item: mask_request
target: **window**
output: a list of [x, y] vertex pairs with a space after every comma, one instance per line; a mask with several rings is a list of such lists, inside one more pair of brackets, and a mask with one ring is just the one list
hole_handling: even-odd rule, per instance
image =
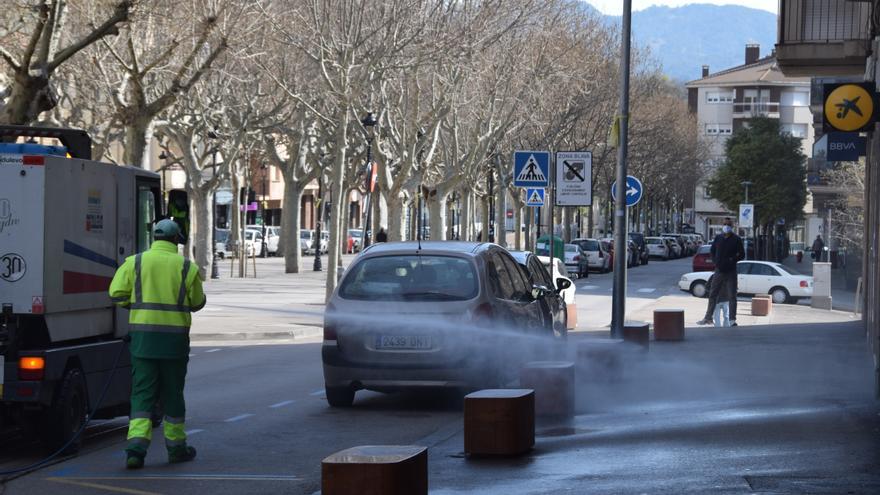
[[749, 263], [739, 262], [737, 265], [737, 271], [738, 275], [744, 275], [749, 274], [751, 269], [754, 264], [755, 263]]
[[706, 124], [705, 127], [705, 131], [704, 131], [706, 135], [732, 135], [732, 124]]
[[554, 285], [551, 279], [549, 274], [542, 264], [538, 262], [537, 258], [531, 258], [529, 265], [532, 273], [536, 275], [534, 277], [535, 279], [531, 281], [536, 284], [542, 284], [551, 289]]
[[346, 299], [394, 301], [459, 301], [471, 299], [477, 295], [478, 289], [476, 274], [471, 262], [465, 259], [448, 256], [385, 256], [368, 259], [355, 265], [340, 287], [339, 296]]
[[733, 92], [719, 92], [706, 92], [706, 102], [711, 104], [715, 104], [732, 103], [734, 100], [734, 96]]
[[780, 129], [781, 133], [786, 133], [796, 138], [802, 138], [802, 139], [807, 137], [808, 128], [807, 124], [781, 124]]
[[767, 276], [779, 276], [779, 273], [771, 267], [767, 265], [761, 264], [752, 264], [750, 275]]
[[807, 91], [786, 91], [781, 93], [781, 105], [786, 106], [798, 106], [802, 107], [809, 106], [810, 93]]
[[496, 253], [492, 253], [488, 259], [487, 268], [489, 284], [495, 297], [500, 299], [513, 300], [515, 297], [515, 291], [507, 270], [500, 255]]
[[513, 296], [507, 299], [514, 300], [524, 300], [531, 292], [531, 288], [527, 281], [523, 276], [520, 266], [511, 258], [509, 256], [499, 255], [502, 260], [510, 278], [513, 289]]
[[152, 230], [153, 224], [156, 220], [156, 203], [154, 194], [149, 185], [138, 185], [137, 190], [137, 225], [136, 252], [140, 253], [150, 248], [153, 241], [153, 235]]

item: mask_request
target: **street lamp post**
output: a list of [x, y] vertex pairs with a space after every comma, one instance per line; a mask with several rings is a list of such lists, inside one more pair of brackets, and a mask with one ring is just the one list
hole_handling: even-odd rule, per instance
[[[216, 189], [212, 192], [211, 233], [211, 248], [212, 256], [211, 279], [220, 279], [219, 268], [217, 261], [216, 244], [216, 214], [217, 210], [216, 205]], [[217, 166], [216, 155], [217, 151], [216, 142], [219, 136], [214, 130], [208, 132], [207, 137], [212, 140], [212, 180], [216, 180]]]
[[168, 159], [171, 157], [163, 150], [160, 154], [158, 158], [161, 160], [166, 161], [162, 168], [162, 197], [163, 201], [167, 201], [167, 184], [166, 173], [168, 166]]
[[[742, 181], [741, 184], [745, 190], [745, 204], [749, 204], [749, 188], [753, 183], [750, 181]], [[745, 259], [748, 260], [748, 241], [749, 237], [747, 233], [744, 247], [745, 253]], [[752, 234], [754, 228], [753, 226], [749, 228], [749, 234]]]
[[315, 236], [314, 245], [315, 255], [313, 265], [313, 271], [322, 271], [322, 267], [320, 247], [320, 242], [324, 208], [323, 193], [323, 183], [322, 176], [319, 174], [318, 181], [318, 189], [315, 213]]
[[372, 143], [374, 138], [375, 128], [378, 122], [373, 113], [369, 112], [361, 121], [365, 131], [367, 144], [366, 163], [365, 171], [366, 173], [366, 190], [364, 198], [364, 204], [365, 216], [362, 231], [362, 251], [366, 249], [370, 244], [371, 222], [371, 196], [373, 183], [372, 172], [373, 167], [372, 162]]
[[266, 163], [262, 163], [260, 167], [262, 171], [262, 199], [260, 207], [261, 211], [261, 220], [262, 225], [261, 227], [262, 237], [261, 252], [260, 256], [264, 258], [268, 257], [267, 236], [267, 230], [266, 223], [267, 219], [266, 200], [266, 195], [268, 184], [267, 180], [269, 167]]
[[488, 223], [488, 241], [495, 243], [494, 234], [494, 168], [490, 162], [487, 167], [488, 171], [488, 202], [489, 206]]

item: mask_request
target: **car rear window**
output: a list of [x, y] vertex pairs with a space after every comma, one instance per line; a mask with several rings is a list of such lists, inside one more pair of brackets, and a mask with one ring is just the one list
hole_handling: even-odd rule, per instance
[[647, 238], [646, 241], [647, 244], [662, 244], [662, 240], [658, 238]]
[[309, 231], [301, 231], [301, 236], [300, 234], [301, 239], [309, 239], [312, 237], [312, 233]]
[[577, 252], [579, 247], [573, 244], [566, 244], [564, 247], [566, 252]]
[[585, 240], [583, 241], [578, 241], [578, 245], [580, 246], [582, 250], [587, 251], [599, 251], [599, 245], [598, 241], [594, 240]]
[[699, 248], [697, 253], [700, 254], [709, 254], [711, 250], [711, 246], [709, 245], [704, 245]]
[[460, 301], [472, 299], [478, 295], [477, 275], [472, 263], [466, 259], [448, 256], [424, 256], [385, 256], [366, 259], [356, 264], [345, 278], [339, 290], [339, 296], [346, 299], [386, 301]]

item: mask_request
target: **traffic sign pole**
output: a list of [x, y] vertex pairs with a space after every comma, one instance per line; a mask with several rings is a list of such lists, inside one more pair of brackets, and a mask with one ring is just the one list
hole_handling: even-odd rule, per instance
[[619, 200], [614, 203], [614, 242], [615, 248], [611, 335], [615, 338], [622, 337], [625, 315], [626, 281], [626, 246], [627, 234], [626, 199], [629, 101], [630, 77], [630, 48], [632, 0], [624, 0], [622, 22], [620, 107], [618, 116], [619, 126], [618, 160], [616, 173], [617, 185], [617, 196]]

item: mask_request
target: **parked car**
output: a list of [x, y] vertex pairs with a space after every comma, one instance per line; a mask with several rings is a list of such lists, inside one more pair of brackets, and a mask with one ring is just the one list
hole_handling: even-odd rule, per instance
[[[265, 233], [266, 241], [263, 247], [267, 249], [265, 253], [261, 252], [257, 254], [264, 255], [276, 255], [278, 252], [280, 237], [280, 227], [274, 226], [265, 226]], [[248, 225], [245, 230], [252, 230], [260, 232], [262, 235], [264, 227], [257, 225]]]
[[715, 267], [711, 254], [711, 245], [704, 245], [699, 247], [692, 261], [692, 268], [694, 272], [707, 271], [714, 271]]
[[608, 271], [613, 271], [614, 267], [614, 247], [613, 240], [609, 238], [600, 239], [600, 244], [607, 254], [605, 255], [608, 260]]
[[664, 260], [669, 260], [672, 256], [672, 252], [668, 242], [664, 239], [660, 237], [646, 237], [645, 240], [649, 256], [658, 257]]
[[522, 268], [532, 286], [540, 286], [550, 289], [546, 297], [542, 299], [542, 306], [547, 317], [552, 319], [554, 335], [564, 338], [567, 336], [568, 325], [566, 304], [563, 296], [557, 286], [557, 281], [552, 278], [538, 256], [528, 251], [511, 251], [510, 253]]
[[245, 241], [246, 255], [250, 257], [261, 253], [263, 249], [263, 237], [261, 232], [253, 230], [248, 230], [246, 229], [244, 233], [245, 237]]
[[661, 237], [666, 242], [670, 249], [670, 258], [677, 259], [684, 256], [683, 249], [681, 245], [676, 238], [665, 235]]
[[632, 268], [640, 265], [640, 255], [639, 250], [636, 244], [632, 241], [628, 239], [627, 241], [628, 251], [629, 253], [627, 265], [628, 268]]
[[628, 234], [629, 239], [630, 239], [638, 246], [640, 258], [640, 264], [647, 264], [649, 260], [650, 254], [649, 256], [647, 245], [645, 241], [645, 234], [636, 232], [632, 232]]
[[230, 251], [226, 248], [230, 240], [230, 230], [226, 229], [215, 229], [214, 234], [215, 253], [220, 261], [230, 256]]
[[[757, 261], [741, 261], [737, 263], [738, 289], [738, 294], [769, 294], [775, 304], [793, 303], [802, 298], [811, 297], [813, 292], [813, 277], [798, 274], [780, 263]], [[680, 290], [687, 291], [697, 297], [704, 297], [708, 294], [709, 282], [713, 272], [704, 271], [688, 273], [682, 276], [679, 283]]]
[[567, 330], [574, 330], [577, 326], [576, 288], [567, 270], [563, 261], [553, 257], [553, 267], [550, 266], [551, 258], [546, 256], [538, 256], [544, 267], [551, 272], [551, 279], [553, 280], [555, 289], [562, 294], [566, 307], [567, 316], [566, 319], [566, 326]]
[[572, 244], [577, 244], [586, 255], [589, 269], [603, 273], [607, 273], [611, 269], [610, 258], [600, 242], [596, 239], [588, 238], [573, 239]]
[[[315, 231], [311, 230], [301, 230], [300, 239], [300, 244], [303, 254], [314, 254], [314, 241]], [[321, 235], [320, 249], [322, 254], [328, 252], [329, 242], [329, 233], [322, 230]]]
[[565, 265], [569, 272], [574, 274], [579, 278], [584, 278], [588, 276], [589, 272], [589, 267], [587, 255], [582, 250], [578, 244], [564, 244]]
[[362, 247], [363, 243], [363, 231], [360, 229], [348, 229], [348, 240], [347, 244], [349, 253], [355, 253], [360, 251]]
[[351, 406], [357, 390], [364, 389], [385, 392], [406, 389], [445, 387], [456, 388], [499, 387], [518, 372], [519, 365], [536, 357], [529, 354], [538, 347], [533, 339], [526, 345], [516, 346], [520, 336], [553, 338], [553, 326], [542, 308], [544, 298], [550, 296], [548, 288], [532, 286], [514, 258], [504, 248], [488, 243], [423, 241], [374, 244], [353, 261], [327, 303], [323, 329], [322, 359], [326, 398], [331, 406]]

